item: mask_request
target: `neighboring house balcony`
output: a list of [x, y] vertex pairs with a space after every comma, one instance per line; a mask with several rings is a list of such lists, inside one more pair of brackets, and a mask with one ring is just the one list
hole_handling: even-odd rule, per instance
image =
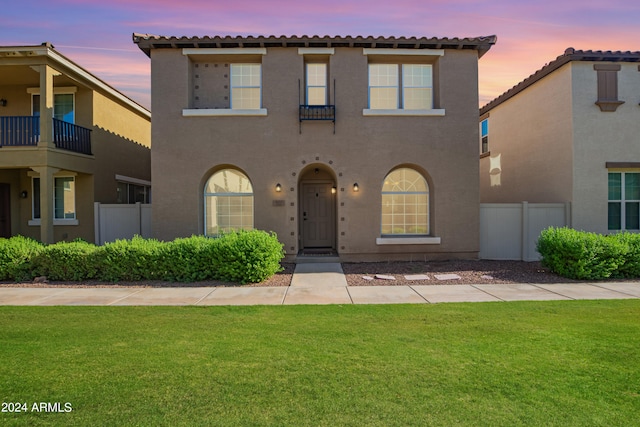
[[[0, 147], [16, 147], [37, 146], [40, 141], [40, 117], [36, 116], [0, 116]], [[82, 154], [91, 155], [91, 130], [77, 125], [53, 118], [52, 121], [52, 139], [56, 148]]]

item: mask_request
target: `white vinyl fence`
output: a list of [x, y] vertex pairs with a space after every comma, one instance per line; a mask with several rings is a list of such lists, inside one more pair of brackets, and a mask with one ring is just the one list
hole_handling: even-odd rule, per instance
[[101, 245], [107, 242], [112, 242], [118, 239], [129, 239], [137, 235], [144, 237], [151, 237], [152, 233], [151, 228], [151, 204], [103, 204], [96, 202], [94, 206], [95, 236], [95, 243]]
[[480, 205], [480, 249], [479, 258], [497, 260], [513, 260], [536, 261], [540, 259], [540, 255], [536, 250], [536, 243], [541, 231], [546, 228], [552, 226], [557, 227], [570, 226], [570, 203], [563, 203], [543, 204], [522, 202], [518, 203], [501, 204], [489, 203]]

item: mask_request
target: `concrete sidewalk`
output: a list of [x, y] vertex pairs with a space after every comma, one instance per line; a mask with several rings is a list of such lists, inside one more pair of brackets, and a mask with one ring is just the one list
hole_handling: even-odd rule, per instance
[[535, 300], [618, 299], [640, 298], [640, 282], [613, 282], [557, 284], [426, 285], [404, 286], [348, 286], [340, 264], [336, 263], [297, 264], [290, 287], [189, 287], [153, 288], [0, 288], [0, 305], [14, 306], [19, 305], [39, 306], [66, 305], [129, 306], [167, 305], [171, 306], [190, 305], [279, 305], [302, 304], [368, 304], [468, 302]]

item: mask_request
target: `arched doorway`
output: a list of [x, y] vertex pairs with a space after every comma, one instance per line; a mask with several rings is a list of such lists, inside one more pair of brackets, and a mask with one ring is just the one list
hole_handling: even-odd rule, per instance
[[302, 170], [299, 180], [299, 186], [300, 228], [300, 247], [303, 252], [309, 252], [326, 250], [335, 252], [336, 244], [336, 214], [337, 202], [336, 179], [332, 170], [325, 165], [319, 164], [311, 164]]

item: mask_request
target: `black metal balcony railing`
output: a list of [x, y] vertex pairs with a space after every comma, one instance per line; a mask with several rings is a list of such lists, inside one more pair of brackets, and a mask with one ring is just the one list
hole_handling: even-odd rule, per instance
[[[40, 135], [40, 121], [38, 116], [6, 116], [0, 118], [0, 147], [5, 146], [37, 146]], [[57, 148], [84, 154], [91, 155], [91, 130], [69, 123], [57, 119], [53, 119], [53, 142]]]
[[308, 120], [318, 120], [335, 121], [335, 105], [300, 105], [299, 114], [299, 121]]

